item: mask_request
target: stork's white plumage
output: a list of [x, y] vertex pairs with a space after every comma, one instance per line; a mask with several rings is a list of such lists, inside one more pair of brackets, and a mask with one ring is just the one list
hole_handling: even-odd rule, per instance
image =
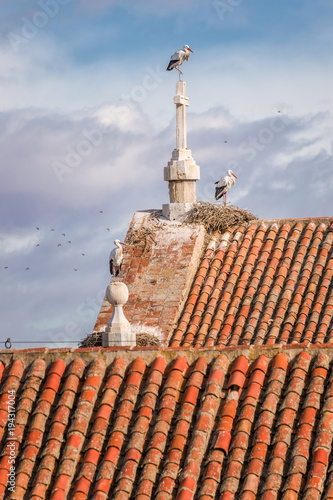
[[167, 68], [167, 72], [175, 68], [178, 70], [179, 74], [179, 78], [182, 73], [179, 68], [179, 66], [183, 64], [184, 61], [189, 59], [190, 53], [190, 52], [194, 53], [193, 52], [188, 45], [184, 45], [183, 49], [178, 50], [171, 56], [169, 64]]
[[219, 200], [222, 196], [224, 201], [224, 205], [226, 205], [226, 194], [231, 188], [235, 183], [235, 179], [237, 179], [236, 175], [231, 171], [233, 170], [228, 170], [226, 176], [222, 177], [219, 181], [215, 182], [216, 186], [215, 193], [215, 200]]
[[109, 260], [110, 274], [114, 276], [118, 276], [121, 269], [123, 258], [123, 253], [122, 246], [126, 244], [117, 239], [113, 243], [117, 246], [111, 252], [109, 258]]

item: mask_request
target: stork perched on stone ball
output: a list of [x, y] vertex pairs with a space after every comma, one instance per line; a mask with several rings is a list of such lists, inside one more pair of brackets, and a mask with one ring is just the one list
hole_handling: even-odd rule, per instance
[[227, 193], [235, 183], [235, 179], [237, 179], [236, 175], [231, 171], [233, 170], [228, 170], [226, 176], [222, 177], [219, 181], [215, 182], [216, 186], [215, 193], [215, 199], [218, 200], [223, 197], [224, 205], [225, 207], [227, 203], [226, 200], [226, 195]]
[[123, 251], [122, 246], [126, 246], [126, 244], [117, 239], [113, 243], [117, 246], [111, 252], [109, 257], [109, 261], [110, 273], [113, 276], [118, 276], [122, 266], [123, 258]]
[[180, 75], [183, 74], [179, 68], [180, 64], [181, 66], [185, 60], [188, 61], [190, 54], [190, 52], [194, 53], [193, 52], [188, 45], [184, 45], [183, 49], [178, 50], [171, 56], [169, 64], [166, 71], [170, 71], [175, 68], [178, 70], [179, 74], [179, 78], [180, 80]]

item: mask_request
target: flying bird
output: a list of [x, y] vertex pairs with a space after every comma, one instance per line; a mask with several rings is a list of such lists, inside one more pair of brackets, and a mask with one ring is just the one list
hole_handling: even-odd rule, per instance
[[38, 227], [35, 228], [38, 230], [40, 230], [40, 228]]
[[236, 175], [231, 171], [233, 170], [228, 170], [226, 176], [222, 177], [219, 181], [215, 182], [216, 186], [215, 193], [215, 199], [218, 200], [223, 197], [224, 202], [224, 206], [226, 206], [226, 195], [227, 193], [235, 183], [235, 178], [237, 179]]
[[62, 244], [58, 244], [58, 247], [62, 246]]
[[74, 268], [73, 267], [74, 271], [78, 271], [78, 268]]
[[27, 266], [26, 270], [30, 270], [29, 266], [28, 268]]
[[109, 258], [109, 260], [110, 274], [114, 276], [118, 276], [122, 266], [123, 258], [123, 253], [122, 246], [126, 244], [117, 239], [113, 243], [117, 246], [111, 252]]
[[50, 231], [56, 231], [54, 229], [50, 229]]
[[190, 54], [190, 52], [194, 53], [193, 52], [188, 45], [184, 45], [183, 49], [178, 50], [171, 56], [169, 64], [166, 71], [170, 71], [175, 68], [178, 70], [179, 74], [179, 78], [180, 80], [180, 75], [183, 74], [179, 68], [180, 64], [181, 66], [185, 60], [188, 61]]

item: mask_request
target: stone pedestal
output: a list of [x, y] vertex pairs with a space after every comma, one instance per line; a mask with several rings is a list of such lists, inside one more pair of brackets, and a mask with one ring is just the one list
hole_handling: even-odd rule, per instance
[[102, 333], [102, 347], [125, 346], [136, 346], [136, 338], [135, 333], [132, 332], [130, 324], [124, 315], [123, 310], [123, 305], [128, 301], [129, 294], [127, 286], [121, 282], [111, 282], [106, 290], [106, 298], [113, 306], [113, 313], [104, 333]]

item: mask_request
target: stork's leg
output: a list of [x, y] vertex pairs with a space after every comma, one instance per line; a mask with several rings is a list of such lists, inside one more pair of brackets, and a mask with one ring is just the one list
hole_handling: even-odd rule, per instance
[[183, 74], [179, 68], [179, 64], [177, 67], [177, 69], [179, 73], [179, 81], [181, 80], [181, 76], [180, 75]]
[[224, 206], [225, 208], [227, 204], [226, 199], [226, 193], [223, 194], [224, 202]]

